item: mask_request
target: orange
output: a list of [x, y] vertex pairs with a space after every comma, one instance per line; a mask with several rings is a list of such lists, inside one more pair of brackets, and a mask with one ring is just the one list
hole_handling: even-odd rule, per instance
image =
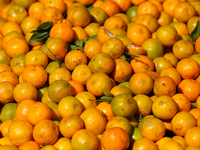
[[8, 129], [10, 125], [15, 121], [13, 120], [7, 120], [3, 122], [0, 124], [0, 133], [1, 137], [7, 137], [8, 135]]
[[123, 94], [119, 94], [114, 97], [111, 102], [111, 107], [112, 111], [115, 116], [121, 116], [125, 117], [129, 119], [136, 113], [137, 107], [137, 103], [133, 98], [132, 96], [126, 93], [121, 93]]
[[150, 38], [150, 32], [148, 28], [145, 25], [141, 24], [135, 23], [129, 27], [127, 31], [127, 37], [131, 39], [134, 45], [135, 44], [137, 46], [141, 46], [144, 41]]
[[182, 22], [177, 21], [175, 22], [170, 23], [170, 25], [174, 26], [176, 29], [179, 35], [185, 33], [183, 34], [188, 34], [188, 29], [186, 24]]
[[[54, 144], [57, 140], [59, 135], [59, 130], [57, 125], [51, 120], [45, 119], [47, 120], [43, 120], [39, 122], [34, 126], [33, 133], [33, 139], [40, 145], [50, 145]], [[55, 136], [52, 136], [53, 135]]]
[[172, 22], [172, 18], [168, 13], [164, 11], [160, 11], [160, 15], [158, 19], [158, 24], [162, 26], [163, 25], [167, 25], [171, 23]]
[[129, 144], [130, 140], [130, 139], [127, 132], [122, 129], [123, 128], [117, 127], [113, 127], [108, 129], [102, 134], [101, 141], [101, 142], [104, 148], [107, 149], [113, 150], [116, 149], [127, 149], [129, 147], [130, 143]]
[[156, 144], [151, 140], [147, 138], [143, 137], [144, 138], [141, 138], [135, 141], [133, 144], [132, 150], [137, 150], [141, 148], [143, 149], [147, 149], [150, 148], [152, 150], [158, 150], [158, 148]]
[[73, 115], [75, 116], [66, 116], [63, 118], [62, 119], [59, 125], [59, 129], [62, 135], [67, 138], [72, 138], [72, 137], [78, 130], [83, 129], [84, 123], [82, 119], [77, 115]]
[[189, 129], [195, 126], [196, 126], [197, 122], [195, 118], [191, 113], [185, 111], [181, 111], [179, 112], [172, 118], [171, 123], [172, 127], [172, 131], [177, 135], [182, 136], [184, 136], [188, 130]]
[[4, 36], [12, 31], [16, 31], [20, 33], [22, 33], [22, 29], [20, 27], [20, 25], [19, 25], [15, 22], [8, 21], [4, 23], [1, 30], [3, 35], [4, 35]]
[[144, 72], [140, 72], [133, 74], [130, 79], [129, 81], [129, 85], [131, 90], [133, 93], [134, 94], [143, 94], [147, 95], [148, 94], [152, 91], [153, 87], [153, 80], [150, 75]]
[[164, 95], [163, 96], [159, 96], [158, 98], [153, 101], [152, 107], [152, 111], [154, 115], [158, 118], [162, 120], [170, 120], [177, 112], [177, 104], [170, 96]]
[[13, 96], [16, 102], [20, 103], [21, 102], [24, 100], [28, 99], [35, 100], [37, 99], [38, 94], [37, 90], [35, 86], [28, 82], [24, 82], [17, 84], [15, 87], [13, 92]]
[[177, 4], [175, 8], [174, 9], [174, 13], [173, 11], [174, 15], [174, 18], [178, 21], [182, 22], [186, 22], [197, 14], [196, 13], [194, 6], [188, 2], [182, 2], [178, 4]]
[[140, 14], [142, 15], [137, 16], [136, 20], [133, 22], [136, 23], [143, 24], [144, 25], [148, 28], [151, 33], [155, 32], [158, 28], [159, 26], [157, 18], [156, 18], [151, 14], [147, 14], [149, 13], [145, 14], [147, 13], [143, 14]]
[[65, 150], [63, 149], [72, 150], [72, 148], [71, 139], [63, 137], [59, 138], [58, 139], [54, 145], [53, 146], [58, 149], [60, 149], [63, 150], [61, 149]]
[[[72, 96], [67, 96], [63, 98], [62, 98], [58, 104], [58, 111], [62, 119], [63, 118], [66, 116], [73, 115], [80, 115], [82, 113], [83, 109], [83, 105], [76, 97]], [[77, 107], [72, 107], [75, 106]]]
[[44, 8], [44, 9], [41, 14], [40, 21], [41, 19], [41, 23], [48, 22], [53, 22], [53, 21], [62, 19], [62, 14], [60, 10], [55, 7], [48, 7]]
[[176, 136], [176, 135], [172, 137], [172, 141], [173, 140], [178, 143], [184, 148], [186, 148], [187, 145], [186, 144], [185, 139], [181, 136]]
[[131, 88], [129, 88], [122, 84], [118, 84], [118, 85], [113, 86], [111, 90], [109, 91], [115, 96], [121, 94], [125, 94], [123, 93], [133, 96], [133, 94], [130, 89]]
[[189, 111], [191, 107], [189, 99], [183, 94], [181, 93], [176, 93], [173, 97], [172, 95], [172, 99], [176, 102], [178, 107], [177, 108], [177, 112], [184, 111], [190, 112]]
[[158, 78], [157, 78], [154, 83], [154, 86], [153, 91], [155, 95], [159, 96], [164, 95], [173, 96], [176, 92], [176, 84], [174, 80], [169, 76], [162, 76]]
[[6, 44], [6, 45], [5, 49], [8, 55], [12, 58], [17, 55], [21, 54], [25, 54], [28, 53], [29, 49], [29, 46], [26, 40], [22, 38], [18, 37], [14, 37], [9, 40], [8, 41]]
[[2, 145], [1, 148], [3, 148], [5, 150], [18, 150], [17, 146], [11, 145]]
[[45, 8], [50, 7], [54, 7], [58, 9], [58, 11], [59, 9], [62, 14], [66, 11], [66, 5], [63, 0], [48, 0], [45, 4]]
[[198, 95], [198, 99], [197, 97], [195, 104], [196, 102], [196, 108], [200, 109], [200, 97]]
[[200, 127], [193, 127], [189, 129], [186, 133], [184, 137], [185, 141], [188, 147], [189, 146], [196, 146], [200, 147], [200, 144], [198, 142], [200, 138], [199, 131], [200, 131]]
[[187, 23], [187, 26], [189, 34], [191, 35], [192, 32], [195, 28], [199, 19], [200, 19], [198, 16], [193, 16], [195, 17], [190, 18]]
[[45, 7], [43, 3], [38, 1], [39, 2], [32, 3], [28, 9], [28, 13], [30, 17], [33, 17], [39, 20], [41, 19], [41, 16], [43, 11]]
[[195, 43], [195, 50], [198, 52], [196, 53], [200, 53], [200, 38], [197, 38], [196, 42]]
[[199, 150], [200, 148], [197, 146], [187, 146], [185, 150]]
[[11, 82], [14, 86], [18, 84], [19, 82], [18, 78], [14, 73], [9, 71], [4, 71], [6, 72], [0, 72], [0, 82], [5, 82], [6, 81]]
[[81, 129], [77, 131], [74, 135], [71, 140], [73, 150], [74, 149], [87, 149], [96, 150], [99, 146], [100, 142], [97, 136], [92, 132], [86, 129]]
[[165, 134], [166, 130], [164, 123], [159, 119], [154, 117], [150, 118], [143, 119], [145, 120], [142, 123], [140, 129], [141, 127], [141, 132], [143, 136], [153, 141], [157, 141], [161, 139]]
[[90, 23], [91, 17], [89, 10], [87, 9], [85, 5], [81, 4], [79, 4], [77, 5], [71, 6], [67, 11], [67, 18], [72, 25], [73, 26], [77, 26], [84, 27], [88, 25]]
[[124, 1], [122, 0], [112, 0], [115, 1], [117, 3], [120, 9], [120, 12], [126, 12], [127, 11], [130, 6], [131, 8], [131, 0]]
[[48, 64], [48, 60], [49, 61], [47, 56], [45, 52], [41, 50], [31, 50], [33, 51], [29, 51], [25, 56], [24, 61], [25, 66], [32, 65], [40, 65], [44, 67], [45, 69]]
[[159, 140], [155, 142], [157, 143], [155, 143], [158, 147], [160, 150], [162, 146], [169, 141], [172, 141], [172, 138], [170, 137], [164, 137]]
[[105, 11], [108, 16], [109, 17], [113, 16], [115, 14], [120, 12], [120, 8], [118, 4], [114, 1], [105, 1], [101, 4], [103, 5], [100, 5], [100, 9], [101, 8]]
[[161, 41], [164, 46], [169, 47], [175, 44], [178, 38], [178, 33], [175, 27], [174, 27], [170, 25], [162, 25], [164, 26], [160, 26], [157, 31], [156, 34], [156, 38]]
[[114, 37], [115, 37], [112, 33], [103, 26], [101, 26], [98, 31], [97, 33], [97, 37], [100, 43], [103, 44], [109, 40], [110, 39]]
[[73, 33], [74, 31], [74, 36], [73, 41], [79, 40], [83, 40], [87, 38], [88, 38], [88, 34], [87, 33], [84, 29], [85, 28], [78, 26], [74, 26], [76, 27], [72, 27]]
[[[58, 23], [53, 26], [50, 30], [50, 38], [55, 38], [55, 37], [63, 39], [65, 42], [69, 43], [73, 40], [74, 36], [74, 30], [73, 32], [72, 27], [69, 27], [71, 26], [65, 23], [61, 22], [62, 23]], [[69, 34], [64, 34], [67, 32]]]
[[125, 50], [125, 46], [121, 40], [117, 38], [112, 38], [110, 39], [102, 45], [101, 50], [102, 53], [106, 53], [108, 54], [115, 59], [118, 59], [123, 54]]
[[115, 116], [112, 111], [111, 106], [111, 104], [107, 102], [104, 101], [100, 103], [95, 107], [98, 109], [103, 112], [103, 113], [105, 116], [107, 120], [109, 120], [113, 117]]
[[26, 66], [22, 73], [22, 78], [24, 82], [30, 82], [32, 84], [37, 88], [41, 87], [42, 86], [46, 83], [47, 79], [47, 74], [45, 70], [42, 66], [38, 65], [28, 65], [30, 66]]
[[7, 20], [7, 12], [12, 5], [13, 7], [13, 4], [9, 3], [8, 4], [4, 4], [0, 10], [0, 17], [6, 20]]
[[84, 52], [86, 55], [90, 60], [97, 54], [101, 52], [101, 46], [102, 46], [100, 42], [98, 40], [94, 39], [91, 39], [87, 41], [84, 46]]
[[90, 108], [95, 108], [97, 105], [96, 97], [92, 94], [91, 93], [86, 91], [81, 91], [83, 92], [78, 92], [80, 93], [76, 94], [75, 98], [77, 98], [83, 105], [83, 110]]
[[132, 98], [137, 102], [137, 108], [136, 113], [139, 117], [139, 115], [146, 116], [151, 114], [152, 110], [152, 105], [153, 101], [146, 95], [140, 94], [136, 95]]
[[129, 80], [131, 76], [133, 71], [132, 72], [132, 68], [130, 64], [129, 62], [128, 64], [128, 61], [121, 59], [116, 59], [115, 58], [114, 63], [115, 61], [113, 69], [111, 73], [111, 75], [115, 82], [120, 83], [124, 82]]
[[15, 56], [11, 59], [10, 64], [10, 66], [12, 70], [13, 73], [19, 77], [22, 73], [25, 68], [25, 62], [24, 64], [25, 55], [27, 54], [20, 54]]
[[109, 18], [105, 20], [104, 24], [103, 24], [106, 29], [111, 30], [115, 28], [119, 28], [125, 30], [126, 30], [126, 23], [125, 22], [121, 17], [117, 16], [110, 16]]
[[0, 105], [5, 105], [6, 103], [13, 102], [14, 100], [13, 93], [15, 86], [10, 82], [4, 81], [6, 82], [0, 82]]
[[168, 150], [173, 149], [180, 150], [184, 150], [184, 148], [178, 143], [172, 140], [173, 141], [169, 140], [171, 141], [166, 142], [161, 148], [160, 150]]
[[155, 64], [155, 69], [158, 74], [160, 74], [160, 72], [164, 69], [168, 68], [172, 68], [173, 66], [173, 65], [170, 60], [164, 57], [157, 57], [153, 60], [154, 66]]
[[174, 16], [174, 10], [177, 5], [182, 1], [179, 0], [165, 0], [162, 5], [163, 6], [163, 10], [167, 13], [173, 18]]
[[134, 57], [131, 61], [130, 63], [132, 67], [134, 73], [148, 71], [153, 71], [154, 69], [154, 64], [152, 60], [148, 57], [144, 55], [137, 55], [140, 57]]
[[131, 22], [128, 16], [124, 13], [116, 13], [118, 14], [114, 14], [114, 16], [118, 16], [121, 17], [125, 22], [127, 26], [130, 22]]
[[64, 62], [67, 69], [71, 71], [72, 70], [77, 66], [80, 64], [87, 64], [87, 57], [85, 53], [83, 51], [75, 49], [76, 50], [72, 50], [67, 53], [64, 59]]
[[75, 96], [79, 93], [85, 91], [85, 87], [84, 86], [81, 82], [73, 80], [69, 80], [71, 81], [68, 81], [71, 85], [73, 89], [73, 93], [72, 96]]
[[182, 78], [185, 79], [195, 79], [199, 74], [199, 64], [194, 59], [190, 58], [185, 58], [181, 60], [177, 63], [176, 69], [180, 72], [178, 73], [180, 73]]
[[17, 146], [21, 146], [23, 144], [31, 140], [32, 140], [33, 125], [30, 123], [26, 121], [22, 120], [17, 120], [15, 121], [9, 126], [8, 131], [8, 137], [13, 145]]
[[89, 130], [90, 131], [96, 135], [103, 133], [104, 129], [105, 131], [107, 121], [105, 116], [104, 115], [102, 111], [96, 108], [88, 108], [86, 109], [81, 113], [80, 118], [84, 121], [84, 125], [85, 129]]
[[12, 72], [12, 71], [9, 65], [2, 63], [0, 63], [1, 64], [0, 67], [0, 72], [6, 72], [9, 71], [7, 72]]
[[35, 2], [37, 1], [35, 0], [28, 0], [30, 1], [26, 0], [19, 1], [17, 0], [13, 0], [13, 2], [15, 5], [19, 5], [25, 8], [26, 9], [28, 9], [30, 5], [34, 3]]
[[[46, 49], [46, 53], [48, 57], [52, 60], [55, 60], [55, 58], [58, 60], [60, 60], [64, 59], [66, 54], [67, 54], [68, 48], [66, 42], [61, 38], [57, 37], [53, 37], [47, 41]], [[56, 58], [53, 57], [51, 53], [53, 53], [53, 54], [55, 57]]]
[[175, 57], [173, 53], [169, 52], [170, 53], [165, 53], [163, 57], [167, 58], [173, 65], [176, 69], [176, 66], [178, 62], [179, 61], [177, 57]]
[[101, 26], [99, 24], [94, 22], [95, 23], [91, 23], [87, 25], [84, 29], [89, 37], [91, 37], [97, 35], [98, 31], [98, 30]]
[[40, 148], [39, 144], [34, 141], [30, 140], [32, 141], [29, 141], [21, 145], [18, 149], [21, 150], [40, 150]]
[[195, 102], [199, 95], [200, 88], [200, 84], [196, 81], [192, 79], [185, 79], [183, 80], [182, 80], [178, 86], [177, 90], [178, 90], [179, 93], [183, 93], [190, 101], [191, 102]]
[[26, 17], [25, 17], [21, 23], [21, 25], [20, 25], [24, 34], [26, 34], [28, 30], [32, 29], [30, 28], [38, 27], [40, 25], [40, 21], [37, 19], [33, 17], [28, 16]]
[[109, 91], [111, 89], [112, 83], [108, 75], [98, 72], [100, 73], [95, 73], [91, 75], [89, 79], [88, 79], [86, 83], [86, 87], [87, 91], [91, 93], [96, 96], [101, 96], [105, 93], [102, 93], [107, 90]]
[[139, 16], [143, 14], [151, 14], [156, 18], [160, 17], [159, 16], [159, 12], [158, 8], [155, 3], [154, 3], [150, 1], [145, 1], [147, 2], [144, 2], [138, 6], [137, 13], [138, 17]]
[[11, 60], [11, 59], [6, 52], [5, 48], [4, 50], [3, 48], [3, 46], [1, 50], [0, 48], [0, 63], [3, 63], [9, 65]]
[[190, 110], [189, 113], [191, 113], [197, 120], [200, 115], [200, 109], [196, 108], [194, 108]]
[[57, 68], [53, 70], [49, 75], [48, 79], [49, 85], [55, 81], [56, 80], [63, 80], [68, 81], [72, 79], [72, 77], [70, 71], [65, 68]]
[[28, 114], [28, 119], [31, 124], [35, 125], [39, 122], [46, 119], [51, 119], [52, 117], [52, 112], [50, 108], [47, 104], [41, 102], [37, 102], [33, 104], [30, 106], [27, 116]]
[[107, 13], [104, 11], [105, 10], [99, 7], [95, 7], [95, 6], [89, 10], [91, 17], [91, 23], [98, 23], [100, 26], [104, 24], [105, 21], [108, 17]]
[[126, 15], [129, 19], [131, 22], [132, 17], [135, 17], [137, 13], [137, 10], [138, 6], [136, 5], [132, 6], [130, 6], [127, 10], [125, 14], [126, 14]]
[[194, 53], [194, 48], [192, 44], [187, 41], [183, 40], [179, 40], [176, 42], [175, 43], [172, 48], [173, 53], [175, 56], [176, 57], [179, 59], [182, 59], [187, 58], [193, 55]]

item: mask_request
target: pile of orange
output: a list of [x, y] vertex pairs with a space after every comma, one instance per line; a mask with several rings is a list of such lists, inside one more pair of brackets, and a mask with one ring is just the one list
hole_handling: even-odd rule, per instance
[[0, 150], [112, 150], [200, 150], [200, 0], [0, 0]]

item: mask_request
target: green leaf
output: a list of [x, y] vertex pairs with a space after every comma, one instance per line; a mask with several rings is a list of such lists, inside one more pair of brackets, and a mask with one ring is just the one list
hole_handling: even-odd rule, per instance
[[89, 36], [88, 40], [93, 39], [94, 39], [98, 40], [97, 35], [94, 35], [90, 37]]
[[114, 96], [111, 92], [107, 90], [103, 90], [104, 95], [108, 97], [114, 97]]
[[86, 8], [89, 10], [90, 10], [95, 6], [91, 5]]
[[44, 29], [48, 29], [52, 27], [53, 25], [53, 23], [51, 22], [47, 22], [43, 23], [37, 27], [37, 30]]
[[199, 19], [197, 23], [197, 24], [194, 30], [192, 31], [191, 36], [193, 40], [194, 41], [198, 40], [197, 39], [200, 35], [200, 24]]
[[33, 34], [28, 42], [33, 42], [40, 41], [45, 39], [49, 36], [49, 32], [42, 32], [44, 33], [37, 34]]

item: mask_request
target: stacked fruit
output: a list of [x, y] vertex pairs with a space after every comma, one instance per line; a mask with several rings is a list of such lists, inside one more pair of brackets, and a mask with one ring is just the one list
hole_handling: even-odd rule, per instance
[[0, 127], [0, 150], [121, 150], [200, 150], [200, 24], [200, 0], [195, 0], [0, 0], [0, 7]]

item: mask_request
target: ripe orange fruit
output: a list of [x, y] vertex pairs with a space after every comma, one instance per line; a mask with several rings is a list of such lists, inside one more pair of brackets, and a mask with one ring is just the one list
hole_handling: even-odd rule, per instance
[[169, 68], [172, 68], [173, 66], [172, 62], [167, 58], [163, 57], [156, 57], [153, 61], [153, 62], [155, 66], [155, 70], [159, 75], [160, 73], [163, 69]]
[[135, 141], [133, 144], [132, 150], [137, 150], [141, 148], [148, 149], [146, 148], [150, 148], [152, 150], [158, 150], [158, 148], [156, 144], [151, 140], [147, 138], [143, 137], [144, 138], [141, 138]]
[[176, 93], [173, 97], [172, 95], [172, 99], [177, 103], [177, 112], [184, 111], [190, 112], [189, 111], [191, 107], [190, 101], [189, 100], [184, 94], [180, 93]]
[[195, 146], [200, 147], [200, 144], [198, 142], [200, 138], [199, 132], [200, 134], [199, 130], [200, 132], [200, 127], [193, 127], [189, 129], [188, 130], [185, 135], [184, 138], [187, 145], [188, 146]]
[[62, 14], [66, 11], [66, 5], [63, 0], [49, 0], [45, 3], [44, 7], [45, 5], [45, 8], [50, 7], [54, 7], [58, 9], [58, 11], [59, 9]]
[[41, 23], [48, 22], [53, 22], [53, 21], [62, 19], [62, 14], [60, 10], [55, 7], [47, 7], [45, 8], [44, 8], [41, 14], [40, 21], [41, 19]]
[[121, 128], [119, 127], [114, 127], [110, 128], [104, 131], [101, 138], [101, 142], [104, 148], [107, 149], [113, 150], [116, 149], [127, 149], [129, 147], [130, 143], [130, 138], [127, 132]]
[[167, 13], [173, 18], [174, 16], [174, 8], [182, 1], [178, 0], [165, 0], [162, 5], [163, 5], [163, 10]]
[[40, 150], [40, 148], [39, 144], [34, 141], [30, 140], [32, 141], [29, 141], [21, 145], [18, 149], [21, 150], [34, 150], [32, 149], [36, 150]]
[[90, 131], [96, 135], [103, 133], [104, 129], [105, 131], [107, 121], [105, 116], [104, 115], [102, 111], [96, 108], [89, 108], [85, 109], [81, 114], [80, 117], [84, 122], [84, 128]]
[[72, 148], [71, 139], [63, 137], [59, 138], [58, 139], [54, 145], [53, 146], [58, 149], [62, 149], [66, 148], [68, 150], [74, 150]]
[[4, 71], [6, 72], [0, 72], [0, 82], [5, 82], [6, 81], [10, 82], [14, 85], [17, 85], [19, 82], [18, 78], [14, 73], [9, 71]]
[[13, 93], [15, 86], [10, 82], [4, 81], [6, 82], [0, 82], [0, 105], [5, 105], [6, 103], [13, 102], [14, 100]]
[[173, 140], [171, 140], [167, 142], [161, 147], [161, 150], [164, 149], [170, 149], [174, 148], [178, 150], [184, 150], [184, 149], [180, 144]]
[[77, 131], [73, 136], [71, 140], [73, 150], [74, 149], [89, 149], [94, 150], [98, 148], [100, 143], [100, 142], [97, 136], [92, 132], [86, 129], [81, 129]]
[[114, 1], [105, 1], [101, 4], [103, 5], [98, 6], [101, 8], [105, 11], [108, 16], [109, 17], [113, 16], [115, 14], [120, 12], [120, 8], [118, 4]]
[[133, 93], [134, 94], [143, 94], [147, 95], [148, 94], [152, 91], [153, 87], [153, 80], [150, 75], [145, 72], [140, 72], [133, 74], [130, 79], [129, 82], [129, 86], [131, 90]]
[[154, 117], [150, 118], [143, 119], [145, 120], [142, 123], [140, 129], [141, 127], [141, 132], [143, 136], [153, 141], [157, 141], [161, 139], [165, 134], [166, 130], [164, 123], [159, 119]]
[[125, 94], [123, 93], [133, 96], [133, 94], [130, 89], [131, 88], [129, 88], [126, 86], [122, 84], [118, 84], [118, 85], [113, 86], [111, 90], [109, 91], [115, 96], [121, 94]]
[[32, 3], [28, 9], [28, 13], [30, 17], [33, 17], [39, 20], [41, 19], [41, 16], [43, 11], [45, 7], [44, 4], [38, 1], [39, 2]]
[[20, 146], [25, 143], [31, 140], [32, 139], [33, 125], [30, 123], [26, 121], [22, 120], [18, 120], [14, 121], [9, 127], [8, 130], [8, 137], [13, 145], [18, 146]]
[[43, 120], [39, 122], [34, 126], [33, 131], [33, 139], [40, 145], [50, 145], [54, 144], [57, 140], [59, 135], [59, 131], [58, 127], [52, 120], [46, 119], [47, 120]]
[[195, 126], [196, 126], [197, 122], [197, 121], [194, 116], [190, 113], [185, 111], [181, 111], [179, 112], [172, 118], [171, 122], [172, 130], [175, 134], [180, 136], [184, 136], [189, 129]]

